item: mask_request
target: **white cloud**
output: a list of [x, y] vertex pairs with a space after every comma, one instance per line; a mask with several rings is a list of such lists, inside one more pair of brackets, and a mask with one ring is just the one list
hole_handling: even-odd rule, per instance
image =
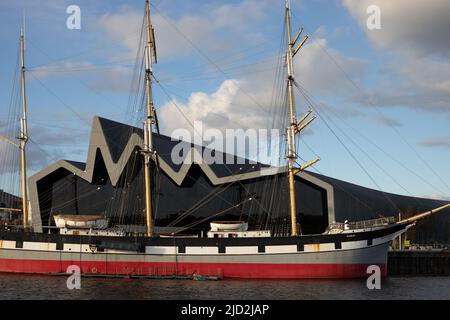
[[95, 65], [93, 63], [81, 61], [77, 62], [78, 61], [68, 61], [70, 62], [65, 62], [46, 65], [40, 66], [30, 69], [30, 70], [34, 76], [40, 79], [50, 77], [65, 77], [69, 74], [79, 74], [79, 72], [86, 73], [91, 73]]
[[[261, 20], [268, 14], [271, 1], [246, 0], [236, 4], [228, 4], [217, 6], [213, 6], [206, 4], [198, 4], [197, 13], [174, 18], [163, 12], [152, 9], [152, 23], [155, 28], [155, 35], [157, 44], [158, 54], [166, 60], [176, 57], [185, 57], [196, 50], [188, 42], [192, 41], [203, 50], [211, 52], [219, 52], [224, 49], [239, 45], [244, 42], [251, 43], [261, 41], [263, 35], [255, 26], [255, 22]], [[122, 44], [127, 50], [125, 54], [129, 57], [135, 58], [139, 42], [140, 31], [144, 12], [124, 6], [116, 13], [105, 14], [98, 20], [97, 27], [107, 35]]]
[[295, 58], [296, 68], [296, 80], [310, 90], [316, 93], [341, 94], [349, 94], [349, 89], [354, 90], [349, 84], [341, 70], [336, 66], [336, 62], [342, 68], [351, 76], [353, 81], [362, 82], [366, 71], [367, 62], [365, 60], [347, 57], [338, 51], [329, 47], [326, 39], [320, 38], [316, 38], [305, 45]]
[[[273, 59], [264, 63], [265, 70], [255, 73], [262, 66], [257, 64], [245, 69], [248, 73], [242, 75], [238, 78], [225, 80], [216, 91], [210, 94], [202, 92], [195, 92], [191, 94], [186, 102], [174, 100], [191, 122], [202, 121], [206, 127], [222, 129], [229, 128], [269, 128], [272, 124], [272, 117], [279, 116], [281, 111], [281, 105], [272, 105], [273, 85], [275, 78], [275, 70], [278, 59]], [[325, 39], [317, 39], [305, 45], [295, 58], [297, 81], [304, 87], [316, 95], [341, 93], [349, 95], [349, 85], [342, 81], [342, 73], [326, 55], [323, 50], [326, 50], [333, 59], [345, 67], [350, 74], [356, 79], [362, 79], [364, 75], [366, 62], [358, 59], [347, 58], [338, 51], [328, 47]], [[191, 130], [193, 129], [177, 109], [173, 102], [169, 101], [158, 110], [162, 122], [167, 123], [165, 129], [168, 134], [175, 129], [181, 127]], [[282, 83], [285, 83], [285, 76], [286, 70], [282, 70]], [[299, 103], [304, 103], [304, 99], [299, 98]]]
[[107, 69], [101, 69], [94, 73], [95, 77], [90, 83], [90, 88], [95, 92], [107, 91], [118, 92], [129, 92], [131, 88], [132, 72], [130, 67], [122, 65], [118, 65]]
[[[447, 56], [450, 54], [450, 43], [448, 40], [448, 34], [450, 34], [450, 20], [448, 17], [450, 10], [450, 2], [446, 0], [416, 1], [406, 0], [342, 0], [343, 5], [356, 19], [371, 41], [381, 48], [388, 48], [397, 47], [414, 51], [417, 55], [424, 55], [437, 53]], [[369, 5], [376, 5], [380, 7], [381, 11], [381, 30], [370, 30], [366, 27], [366, 23], [368, 16], [366, 10]]]
[[[152, 23], [155, 29], [155, 33], [158, 59], [167, 62], [174, 59], [183, 59], [187, 61], [196, 51], [195, 46], [217, 59], [227, 56], [227, 52], [231, 48], [239, 48], [243, 43], [250, 45], [264, 41], [264, 34], [254, 25], [271, 11], [267, 9], [273, 1], [267, 0], [262, 1], [246, 0], [236, 4], [212, 5], [208, 3], [196, 5], [196, 12], [176, 17], [172, 17], [167, 10], [152, 8]], [[122, 5], [116, 12], [104, 14], [93, 24], [93, 28], [97, 31], [99, 39], [107, 46], [114, 44], [113, 50], [104, 50], [106, 54], [105, 58], [111, 60], [123, 59], [134, 61], [139, 47], [144, 11]], [[95, 78], [92, 82], [92, 87], [97, 90], [128, 91], [131, 78], [132, 67], [120, 67], [104, 70], [100, 77]], [[142, 37], [146, 38], [145, 29]], [[167, 3], [168, 6], [175, 5]]]
[[419, 142], [418, 145], [425, 147], [441, 147], [445, 148], [450, 149], [450, 136], [446, 136], [442, 137], [435, 137], [426, 139]]
[[360, 105], [371, 107], [374, 105], [382, 107], [407, 107], [413, 109], [429, 112], [438, 112], [441, 114], [447, 114], [450, 118], [450, 66], [448, 62], [444, 62], [430, 57], [419, 57], [404, 52], [396, 56], [391, 62], [387, 63], [384, 70], [380, 70], [379, 79], [377, 86], [366, 90], [365, 95], [358, 93], [351, 100]]
[[96, 25], [101, 32], [105, 32], [107, 36], [120, 43], [124, 47], [125, 51], [120, 53], [120, 57], [132, 58], [136, 57], [137, 50], [140, 38], [140, 30], [143, 19], [143, 12], [137, 11], [127, 6], [123, 6], [118, 13], [109, 13], [100, 17]]
[[[205, 129], [212, 128], [220, 129], [233, 128], [264, 128], [266, 123], [259, 117], [254, 115], [254, 107], [245, 108], [243, 105], [238, 105], [237, 100], [241, 99], [239, 91], [245, 82], [231, 79], [224, 81], [216, 91], [209, 95], [203, 92], [195, 92], [191, 94], [186, 104], [176, 100], [168, 102], [160, 108], [159, 114], [161, 119], [164, 119], [166, 133], [169, 133], [178, 128], [185, 128], [192, 131], [191, 124], [195, 121], [202, 121]], [[186, 120], [175, 105], [176, 103], [190, 121]]]
[[[450, 117], [450, 65], [448, 61], [450, 54], [450, 43], [447, 38], [450, 33], [450, 20], [448, 16], [450, 9], [450, 2], [446, 0], [420, 1], [400, 0], [393, 1], [387, 0], [342, 0], [343, 4], [359, 23], [362, 29], [373, 44], [384, 51], [389, 50], [393, 59], [385, 63], [386, 67], [379, 71], [379, 82], [377, 86], [367, 91], [367, 96], [356, 95], [353, 101], [363, 105], [371, 106], [373, 105], [389, 107], [408, 107], [420, 110], [447, 113]], [[366, 20], [368, 16], [366, 12], [367, 7], [373, 4], [378, 5], [381, 10], [382, 30], [369, 30], [366, 26]]]
[[[269, 128], [272, 120], [267, 108], [271, 93], [266, 87], [256, 89], [251, 82], [247, 80], [235, 80], [231, 79], [224, 81], [216, 91], [210, 94], [199, 92], [192, 93], [186, 103], [174, 100], [166, 103], [158, 111], [164, 125], [163, 132], [170, 136], [177, 129], [182, 128], [188, 130], [192, 136], [205, 133], [207, 129], [219, 130], [222, 136], [216, 136], [212, 145], [208, 142], [209, 138], [202, 136], [206, 140], [201, 143], [212, 148], [267, 163], [280, 160], [271, 156], [277, 153], [274, 148], [279, 147], [279, 141], [274, 141], [274, 147], [269, 151], [267, 143], [270, 132], [265, 133], [257, 131], [251, 131], [254, 135], [248, 147], [238, 146], [236, 150], [228, 150], [224, 139], [231, 139], [225, 135], [226, 129], [253, 129], [257, 130]], [[193, 127], [195, 121], [200, 121], [202, 125], [201, 131], [196, 127], [195, 134]], [[240, 132], [245, 135], [250, 132]], [[282, 133], [278, 132], [280, 138]], [[276, 140], [278, 137], [273, 136]], [[275, 108], [272, 112], [276, 112]]]
[[379, 124], [391, 127], [398, 127], [402, 126], [401, 122], [396, 119], [390, 117], [382, 116], [378, 116], [373, 119], [374, 122]]

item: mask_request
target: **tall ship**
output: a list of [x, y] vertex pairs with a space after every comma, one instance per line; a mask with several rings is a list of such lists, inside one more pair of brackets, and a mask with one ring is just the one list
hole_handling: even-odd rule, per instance
[[[449, 208], [450, 204], [444, 203], [432, 209], [400, 218], [379, 216], [372, 219], [357, 221], [350, 216], [338, 222], [334, 213], [335, 203], [330, 185], [320, 176], [304, 170], [316, 163], [319, 158], [300, 166], [296, 142], [299, 135], [315, 118], [311, 111], [297, 117], [293, 92], [298, 85], [294, 76], [294, 58], [308, 38], [301, 38], [301, 31], [294, 36], [291, 29], [291, 8], [288, 0], [285, 5], [285, 15], [287, 46], [285, 55], [286, 71], [285, 79], [287, 99], [285, 139], [287, 166], [277, 167], [246, 161], [235, 165], [195, 163], [174, 164], [167, 155], [177, 143], [160, 134], [156, 109], [153, 102], [152, 85], [155, 81], [152, 65], [157, 62], [154, 28], [151, 23], [150, 4], [147, 0], [145, 6], [145, 44], [143, 70], [145, 77], [145, 107], [146, 119], [142, 130], [95, 116], [87, 162], [60, 161], [34, 175], [27, 181], [26, 145], [28, 141], [25, 75], [24, 36], [21, 32], [21, 85], [22, 108], [20, 133], [17, 141], [1, 136], [6, 141], [20, 149], [21, 168], [22, 205], [15, 199], [15, 207], [0, 208], [2, 212], [16, 213], [22, 223], [4, 223], [0, 228], [0, 272], [47, 274], [64, 274], [70, 266], [78, 266], [82, 274], [101, 276], [254, 278], [353, 278], [367, 277], [367, 267], [374, 265], [379, 267], [383, 276], [387, 276], [387, 257], [390, 243], [415, 225], [417, 221]], [[302, 205], [307, 197], [318, 197], [319, 206], [312, 208], [312, 215], [305, 214]], [[187, 143], [190, 148], [185, 160], [205, 147]], [[211, 204], [211, 199], [220, 199], [220, 205]], [[299, 188], [301, 183], [305, 184], [311, 189]], [[229, 156], [220, 152], [219, 157]]]

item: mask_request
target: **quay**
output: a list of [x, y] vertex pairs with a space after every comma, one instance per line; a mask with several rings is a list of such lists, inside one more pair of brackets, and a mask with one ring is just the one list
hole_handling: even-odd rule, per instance
[[442, 250], [432, 249], [430, 250], [403, 250], [389, 251], [388, 256], [388, 275], [392, 276], [401, 275], [407, 275], [416, 276], [420, 275], [439, 276], [450, 276], [450, 250], [446, 249]]

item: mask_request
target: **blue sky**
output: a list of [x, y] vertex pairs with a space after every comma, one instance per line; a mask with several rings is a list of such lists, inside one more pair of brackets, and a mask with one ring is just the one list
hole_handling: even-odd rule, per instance
[[[325, 105], [322, 112], [333, 119], [333, 129], [373, 178], [368, 177], [319, 118], [300, 144], [300, 155], [309, 160], [317, 154], [323, 159], [316, 167], [321, 173], [369, 187], [395, 193], [447, 198], [450, 194], [450, 46], [448, 42], [450, 4], [444, 0], [425, 1], [351, 0], [292, 0], [294, 31], [302, 26], [311, 38], [296, 57], [296, 80], [319, 102]], [[65, 0], [55, 1], [5, 0], [0, 3], [0, 119], [6, 119], [13, 76], [19, 71], [15, 65], [23, 12], [26, 17], [27, 48], [26, 52], [27, 80], [30, 133], [31, 173], [58, 159], [85, 160], [92, 116], [97, 115], [119, 121], [140, 118], [129, 114], [128, 100], [145, 1]], [[270, 115], [270, 96], [283, 27], [283, 0], [201, 1], [156, 0], [152, 2], [152, 16], [156, 34], [159, 62], [154, 68], [155, 75], [173, 100], [169, 100], [159, 85], [155, 85], [155, 100], [164, 134], [189, 124], [179, 115], [171, 101], [175, 100], [191, 120], [202, 120], [210, 127], [226, 128], [231, 127], [254, 128], [266, 127]], [[367, 18], [366, 7], [376, 3], [381, 9], [382, 30], [368, 30], [365, 23]], [[68, 30], [66, 7], [76, 3], [81, 9], [81, 30]], [[299, 93], [296, 97], [299, 114], [308, 107]], [[269, 111], [265, 114], [258, 108], [262, 106]]]

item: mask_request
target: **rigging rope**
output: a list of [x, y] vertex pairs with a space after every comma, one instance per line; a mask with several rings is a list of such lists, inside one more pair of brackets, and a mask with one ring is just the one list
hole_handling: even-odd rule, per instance
[[330, 131], [344, 148], [347, 152], [373, 183], [383, 195], [393, 206], [399, 212], [401, 211], [398, 207], [386, 193], [381, 190], [381, 188], [375, 180], [366, 169], [353, 153], [346, 145], [340, 137], [336, 133], [329, 124], [325, 116], [323, 116], [318, 110], [317, 106], [311, 99], [301, 86], [295, 80], [294, 82], [295, 86], [310, 105], [318, 115], [324, 122], [327, 127]]
[[[346, 78], [360, 93], [364, 97], [366, 97], [368, 102], [373, 106], [379, 115], [384, 117], [383, 113], [379, 110], [379, 106], [373, 102], [370, 96], [365, 93], [361, 88], [349, 75], [339, 63], [332, 56], [318, 41], [314, 41], [315, 44], [330, 58], [340, 71], [344, 74]], [[448, 190], [450, 190], [450, 187], [445, 181], [432, 167], [417, 151], [405, 138], [398, 130], [394, 125], [388, 122], [387, 124], [403, 141], [413, 152], [420, 161], [440, 180], [443, 185], [447, 187]]]

